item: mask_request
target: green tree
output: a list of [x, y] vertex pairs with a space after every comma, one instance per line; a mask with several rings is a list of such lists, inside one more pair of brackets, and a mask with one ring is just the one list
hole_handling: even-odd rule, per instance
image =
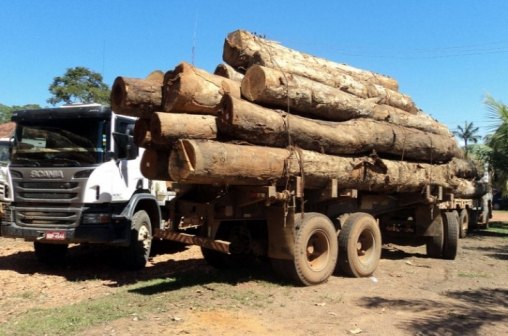
[[491, 133], [486, 138], [486, 144], [491, 148], [490, 159], [490, 163], [494, 172], [494, 182], [497, 188], [501, 190], [506, 194], [508, 190], [507, 184], [508, 180], [508, 106], [490, 96], [486, 96], [485, 101], [488, 113], [488, 117], [492, 122], [490, 129]]
[[9, 106], [5, 106], [7, 105], [0, 104], [0, 123], [5, 123], [10, 121], [11, 119], [12, 112], [16, 110], [29, 109], [35, 109], [42, 108], [37, 104], [29, 104], [18, 106], [20, 105]]
[[93, 103], [108, 104], [109, 102], [110, 91], [108, 86], [103, 82], [103, 78], [101, 74], [92, 71], [84, 67], [76, 67], [67, 69], [66, 73], [62, 76], [55, 77], [52, 83], [49, 87], [49, 91], [53, 96], [46, 101], [53, 105], [55, 105], [61, 102], [68, 104], [77, 103]]
[[464, 141], [464, 148], [466, 159], [468, 156], [468, 143], [473, 142], [473, 143], [477, 143], [481, 138], [478, 134], [479, 128], [474, 126], [473, 122], [469, 122], [465, 121], [464, 124], [464, 128], [460, 125], [457, 126], [456, 130], [452, 131], [454, 135], [460, 138]]

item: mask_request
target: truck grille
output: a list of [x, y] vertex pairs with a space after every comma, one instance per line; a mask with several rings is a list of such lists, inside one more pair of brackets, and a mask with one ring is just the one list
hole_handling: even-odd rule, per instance
[[45, 208], [40, 211], [34, 211], [33, 208], [26, 208], [18, 207], [16, 210], [16, 222], [22, 226], [37, 226], [42, 227], [46, 226], [50, 227], [57, 226], [72, 226], [76, 225], [79, 218], [79, 211], [59, 208]]
[[6, 197], [5, 190], [6, 189], [4, 184], [2, 183], [0, 183], [0, 200], [5, 200], [5, 195]]
[[17, 186], [17, 201], [62, 201], [66, 202], [79, 200], [79, 183], [75, 182], [20, 182], [16, 184]]
[[[61, 227], [76, 227], [80, 221], [83, 202], [83, 192], [87, 179], [85, 178], [75, 178], [76, 174], [85, 169], [80, 167], [64, 168], [59, 169], [59, 175], [43, 174], [44, 168], [37, 169], [35, 174], [33, 168], [19, 167], [11, 168], [11, 174], [13, 186], [14, 201], [13, 212], [14, 221], [20, 226], [48, 228]], [[48, 169], [50, 171], [54, 171], [54, 168]]]

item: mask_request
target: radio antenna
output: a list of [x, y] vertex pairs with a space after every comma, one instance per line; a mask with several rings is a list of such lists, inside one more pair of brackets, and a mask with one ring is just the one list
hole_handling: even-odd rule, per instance
[[196, 45], [197, 28], [198, 22], [198, 15], [196, 12], [195, 16], [194, 25], [193, 39], [192, 44], [192, 65], [195, 65], [195, 61]]

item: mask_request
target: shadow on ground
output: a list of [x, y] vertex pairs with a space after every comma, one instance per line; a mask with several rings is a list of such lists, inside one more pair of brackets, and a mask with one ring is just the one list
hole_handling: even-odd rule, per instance
[[447, 302], [428, 300], [389, 299], [381, 297], [365, 297], [360, 300], [360, 305], [370, 309], [379, 308], [398, 311], [410, 310], [420, 312], [426, 312], [427, 317], [403, 323], [400, 327], [415, 335], [480, 335], [480, 328], [485, 325], [490, 326], [500, 323], [508, 323], [508, 289], [491, 289], [481, 288], [476, 290], [464, 291], [447, 291], [444, 295], [454, 300]]
[[[44, 274], [64, 277], [68, 281], [76, 282], [88, 280], [103, 280], [108, 282], [108, 286], [115, 287], [128, 285], [143, 281], [161, 278], [175, 278], [174, 287], [191, 286], [195, 284], [204, 284], [208, 282], [225, 282], [233, 284], [254, 279], [281, 282], [273, 276], [268, 261], [253, 261], [231, 269], [219, 270], [210, 266], [199, 256], [192, 259], [179, 260], [171, 259], [154, 263], [148, 267], [135, 271], [127, 270], [121, 266], [117, 251], [113, 248], [105, 246], [97, 246], [77, 245], [69, 248], [67, 256], [62, 264], [50, 265], [39, 262], [32, 251], [17, 252], [10, 255], [0, 256], [0, 269], [13, 271], [22, 274]], [[175, 247], [159, 247], [158, 253], [175, 253], [184, 251], [190, 247], [180, 245]]]

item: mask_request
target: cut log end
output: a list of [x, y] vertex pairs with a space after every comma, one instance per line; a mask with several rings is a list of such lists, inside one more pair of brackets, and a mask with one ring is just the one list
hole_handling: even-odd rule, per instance
[[241, 91], [243, 96], [247, 99], [251, 101], [257, 101], [262, 94], [265, 90], [267, 81], [266, 75], [261, 66], [257, 66], [250, 67], [241, 83]]
[[122, 108], [123, 103], [126, 99], [126, 96], [128, 91], [128, 87], [123, 77], [117, 77], [114, 82], [112, 87], [111, 96], [111, 106], [113, 110], [118, 110]]

